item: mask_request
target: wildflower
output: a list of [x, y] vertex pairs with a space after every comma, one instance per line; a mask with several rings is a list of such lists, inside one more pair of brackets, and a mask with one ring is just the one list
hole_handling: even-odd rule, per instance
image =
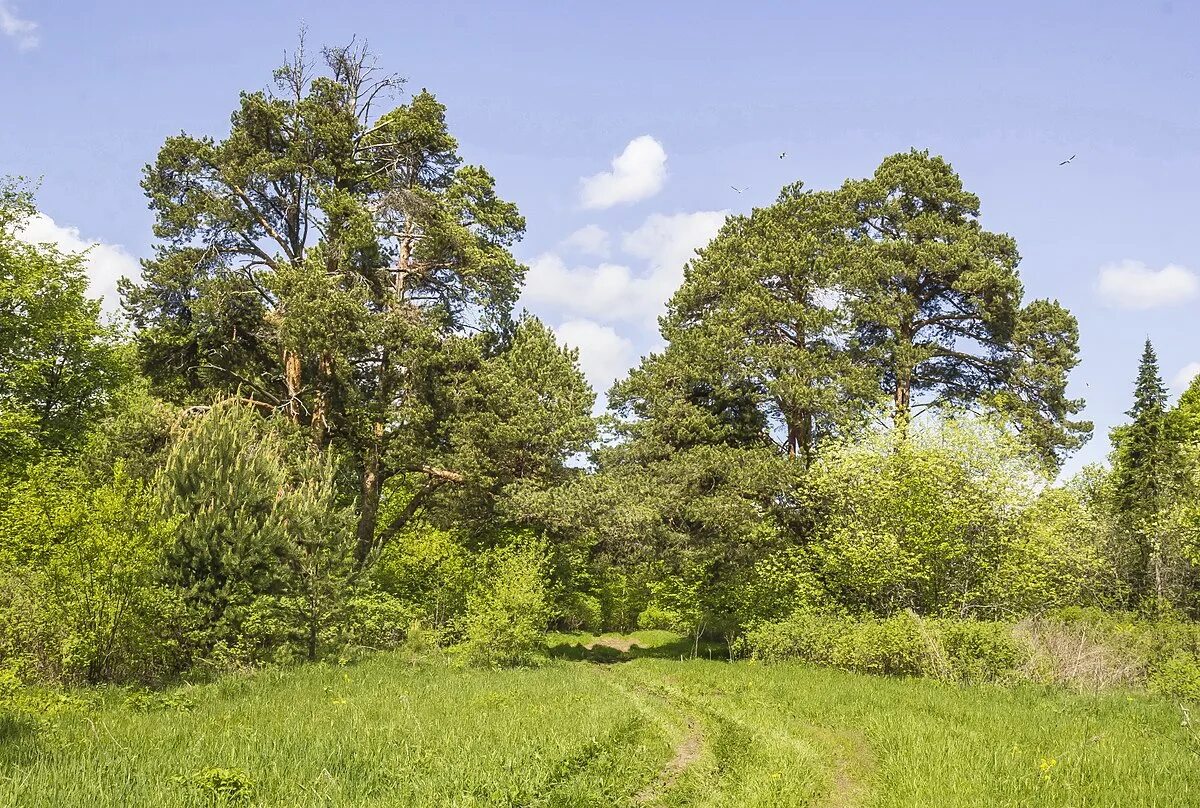
[[1039, 762], [1038, 766], [1041, 772], [1041, 775], [1044, 780], [1049, 781], [1051, 772], [1057, 765], [1057, 760], [1052, 757], [1042, 757]]

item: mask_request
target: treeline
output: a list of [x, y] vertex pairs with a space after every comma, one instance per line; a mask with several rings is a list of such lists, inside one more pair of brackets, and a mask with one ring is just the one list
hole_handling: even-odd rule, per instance
[[1171, 409], [1148, 345], [1129, 425], [1115, 431], [1112, 469], [1092, 468], [1066, 484], [1051, 483], [1061, 461], [1091, 434], [1065, 387], [1078, 355], [1076, 321], [1057, 301], [1024, 300], [1014, 239], [982, 229], [978, 201], [944, 160], [916, 150], [886, 158], [872, 177], [827, 192], [788, 186], [773, 205], [731, 219], [691, 263], [661, 325], [665, 344], [610, 391], [611, 415], [598, 419], [576, 359], [535, 316], [513, 314], [525, 270], [509, 252], [525, 222], [483, 168], [462, 163], [440, 103], [425, 90], [397, 104], [401, 80], [380, 72], [368, 52], [354, 46], [298, 56], [277, 71], [270, 91], [242, 93], [226, 138], [172, 136], [143, 174], [158, 243], [139, 280], [122, 282], [122, 321], [106, 324], [87, 292], [81, 257], [19, 240], [20, 224], [35, 212], [29, 188], [10, 181], [0, 201], [0, 661], [23, 678], [53, 681], [164, 681], [184, 672], [337, 657], [424, 637], [455, 646], [478, 664], [520, 664], [530, 658], [545, 627], [610, 631], [652, 626], [730, 639], [799, 613], [1007, 618], [1070, 606], [1196, 616], [1200, 387]]

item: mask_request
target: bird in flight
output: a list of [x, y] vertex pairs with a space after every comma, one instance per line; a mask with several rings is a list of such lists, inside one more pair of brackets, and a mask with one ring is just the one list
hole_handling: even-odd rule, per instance
[[1076, 156], [1074, 153], [1071, 157], [1059, 163], [1060, 166], [1065, 165], [1072, 162], [1075, 158]]
[[778, 156], [781, 160], [785, 158], [786, 156], [786, 152], [781, 152]]
[[748, 185], [747, 187], [739, 188], [735, 186], [731, 185], [730, 187], [738, 193], [740, 194], [744, 192], [744, 191], [748, 189]]

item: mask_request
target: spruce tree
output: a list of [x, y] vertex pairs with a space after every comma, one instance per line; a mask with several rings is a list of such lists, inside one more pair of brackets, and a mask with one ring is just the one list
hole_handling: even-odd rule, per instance
[[1153, 521], [1163, 505], [1168, 479], [1171, 443], [1167, 428], [1166, 404], [1167, 391], [1162, 379], [1156, 354], [1148, 338], [1140, 360], [1135, 389], [1133, 406], [1127, 413], [1132, 422], [1113, 431], [1115, 506], [1120, 526], [1131, 545], [1131, 564], [1128, 575], [1133, 605], [1143, 604], [1154, 588], [1154, 573], [1157, 552]]

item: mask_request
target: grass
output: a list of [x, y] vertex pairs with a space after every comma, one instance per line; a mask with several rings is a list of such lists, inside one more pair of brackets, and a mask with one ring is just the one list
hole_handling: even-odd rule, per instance
[[73, 806], [335, 805], [668, 806], [1177, 806], [1200, 805], [1200, 744], [1173, 704], [1134, 694], [1078, 695], [1040, 688], [953, 687], [926, 680], [887, 679], [810, 667], [677, 659], [678, 637], [662, 633], [630, 638], [552, 636], [551, 647], [569, 658], [571, 648], [639, 645], [619, 653], [626, 664], [598, 665], [560, 659], [532, 671], [471, 671], [386, 653], [347, 668], [321, 666], [226, 680], [151, 698], [104, 691], [61, 710], [38, 732], [0, 727], [0, 805]]

